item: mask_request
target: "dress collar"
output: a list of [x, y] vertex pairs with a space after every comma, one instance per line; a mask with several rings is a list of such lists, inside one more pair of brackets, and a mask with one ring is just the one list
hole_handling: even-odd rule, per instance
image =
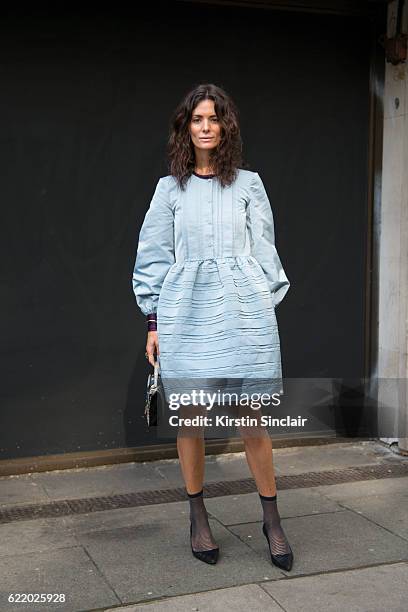
[[215, 174], [205, 174], [207, 175], [200, 174], [196, 173], [198, 172], [193, 171], [193, 174], [197, 177], [206, 179], [207, 178], [211, 178], [215, 177]]

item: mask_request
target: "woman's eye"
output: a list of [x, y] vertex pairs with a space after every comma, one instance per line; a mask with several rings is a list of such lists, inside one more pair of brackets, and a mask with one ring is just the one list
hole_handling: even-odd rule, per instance
[[[200, 118], [195, 118], [191, 121], [193, 121], [193, 123], [197, 123], [200, 122]], [[218, 122], [218, 118], [212, 118], [213, 123], [214, 122]]]

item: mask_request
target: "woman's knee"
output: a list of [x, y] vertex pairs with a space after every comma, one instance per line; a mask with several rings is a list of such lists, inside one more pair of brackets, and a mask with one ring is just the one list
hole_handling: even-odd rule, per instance
[[205, 427], [201, 424], [200, 417], [202, 417], [204, 413], [202, 406], [191, 405], [186, 406], [181, 406], [178, 411], [179, 423], [177, 433], [177, 438], [190, 438], [203, 440], [204, 434]]

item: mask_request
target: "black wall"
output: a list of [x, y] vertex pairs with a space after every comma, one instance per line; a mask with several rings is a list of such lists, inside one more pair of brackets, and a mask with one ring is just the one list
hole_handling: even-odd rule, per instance
[[0, 291], [2, 307], [1, 376], [0, 459], [158, 443], [154, 434], [146, 432], [142, 416], [146, 376], [150, 369], [144, 357], [146, 326], [130, 287], [139, 229], [159, 176], [166, 175], [165, 150], [169, 117], [181, 97], [194, 84], [211, 81], [227, 89], [239, 106], [246, 161], [262, 176], [273, 206], [278, 250], [292, 287], [277, 311], [285, 377], [351, 377], [363, 375], [364, 339], [363, 333], [367, 191], [367, 161], [370, 27], [367, 18], [283, 12], [166, 2], [143, 10], [89, 13], [3, 15], [1, 21], [1, 135], [2, 269]]

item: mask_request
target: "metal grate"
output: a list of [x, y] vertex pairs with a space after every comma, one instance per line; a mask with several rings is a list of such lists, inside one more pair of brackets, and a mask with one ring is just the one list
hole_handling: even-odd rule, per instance
[[[55, 517], [124, 508], [144, 506], [182, 501], [187, 501], [184, 487], [169, 489], [163, 489], [123, 494], [47, 502], [42, 504], [27, 504], [0, 508], [0, 523]], [[303, 488], [393, 477], [408, 476], [408, 461], [394, 464], [383, 464], [375, 466], [363, 466], [320, 472], [311, 472], [295, 475], [284, 475], [276, 476], [277, 490]], [[205, 497], [215, 497], [256, 492], [256, 485], [252, 478], [246, 479], [208, 483], [205, 487]]]

